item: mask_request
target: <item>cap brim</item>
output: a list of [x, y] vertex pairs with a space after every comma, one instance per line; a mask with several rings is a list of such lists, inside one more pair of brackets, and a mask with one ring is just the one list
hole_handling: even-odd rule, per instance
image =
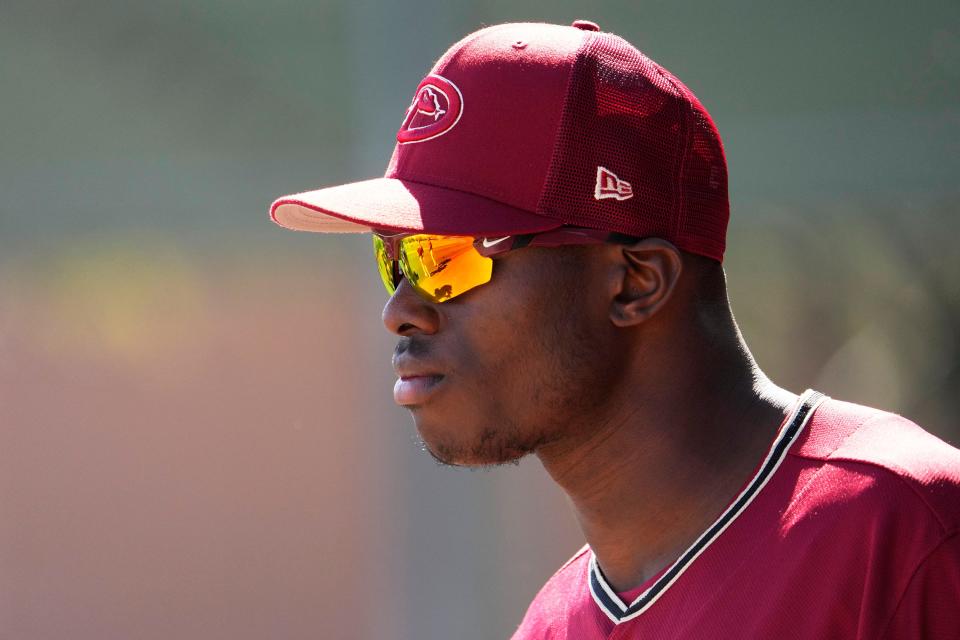
[[452, 235], [513, 235], [545, 231], [562, 226], [562, 222], [470, 193], [411, 181], [389, 178], [376, 178], [282, 197], [271, 204], [270, 213], [272, 220], [283, 227], [295, 230], [333, 233], [369, 231], [373, 229], [402, 232], [421, 232]]

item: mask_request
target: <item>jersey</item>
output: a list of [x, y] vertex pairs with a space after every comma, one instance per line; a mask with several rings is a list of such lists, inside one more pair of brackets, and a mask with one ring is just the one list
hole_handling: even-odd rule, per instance
[[808, 390], [793, 409], [754, 475], [718, 518], [678, 559], [638, 588], [620, 595], [610, 588], [589, 546], [582, 549], [552, 576], [532, 602], [513, 640], [580, 640], [640, 638], [701, 639], [765, 638], [926, 639], [941, 640], [960, 638], [960, 452], [904, 418], [878, 410], [826, 398]]

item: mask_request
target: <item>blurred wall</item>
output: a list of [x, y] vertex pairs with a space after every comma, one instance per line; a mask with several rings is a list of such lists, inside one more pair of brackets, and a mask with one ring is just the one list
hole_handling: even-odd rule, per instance
[[280, 194], [382, 174], [397, 126], [420, 78], [446, 46], [482, 25], [506, 21], [591, 19], [629, 40], [684, 79], [711, 111], [723, 135], [730, 167], [732, 212], [727, 267], [736, 318], [763, 368], [795, 392], [813, 386], [837, 397], [899, 411], [955, 444], [960, 443], [960, 259], [957, 253], [960, 151], [960, 6], [950, 0], [884, 7], [874, 3], [608, 2], [588, 6], [566, 1], [387, 2], [26, 2], [16, 0], [0, 10], [0, 547], [0, 638], [489, 638], [509, 636], [539, 585], [583, 542], [563, 497], [534, 461], [482, 473], [439, 468], [414, 444], [411, 420], [390, 398], [392, 340], [378, 320], [383, 298], [365, 237], [331, 238], [285, 232], [267, 221], [266, 206]]

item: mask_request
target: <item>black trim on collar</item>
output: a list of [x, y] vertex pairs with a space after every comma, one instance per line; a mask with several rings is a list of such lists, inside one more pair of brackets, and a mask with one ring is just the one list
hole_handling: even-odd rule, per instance
[[588, 567], [590, 590], [594, 600], [604, 613], [616, 624], [630, 620], [642, 614], [670, 587], [691, 564], [746, 508], [770, 479], [779, 467], [796, 437], [805, 427], [818, 405], [827, 398], [817, 391], [808, 389], [799, 399], [787, 423], [774, 442], [756, 474], [738, 496], [706, 531], [647, 589], [629, 605], [625, 604], [607, 583], [592, 551]]

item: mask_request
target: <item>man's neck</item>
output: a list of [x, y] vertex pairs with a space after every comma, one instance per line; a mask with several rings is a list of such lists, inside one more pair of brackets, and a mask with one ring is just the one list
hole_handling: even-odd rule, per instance
[[757, 369], [745, 348], [741, 345], [718, 357], [722, 361], [693, 373], [682, 368], [665, 372], [659, 383], [645, 392], [636, 390], [618, 391], [623, 397], [613, 399], [610, 413], [583, 431], [584, 436], [542, 448], [538, 454], [547, 471], [570, 497], [583, 531], [609, 584], [620, 592], [635, 588], [677, 558], [721, 513], [761, 461], [778, 428], [796, 400], [796, 396], [774, 386]]

